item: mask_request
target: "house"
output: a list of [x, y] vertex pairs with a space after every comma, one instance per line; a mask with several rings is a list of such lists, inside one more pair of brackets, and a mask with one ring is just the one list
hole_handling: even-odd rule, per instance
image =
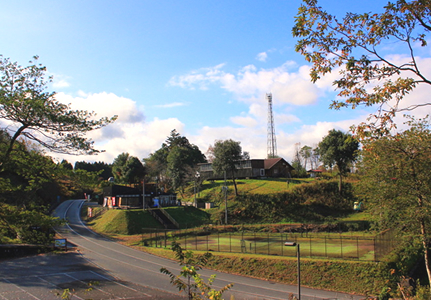
[[[293, 167], [282, 158], [273, 158], [271, 159], [253, 159], [238, 161], [236, 165], [236, 178], [255, 178], [278, 177], [291, 177], [290, 175]], [[224, 174], [218, 174], [214, 173], [211, 163], [202, 163], [198, 165], [199, 169], [199, 173], [203, 181], [204, 180], [219, 180], [224, 179]], [[231, 178], [231, 174], [226, 174], [227, 178]]]
[[290, 178], [291, 176], [291, 172], [294, 168], [286, 161], [282, 158], [271, 158], [269, 159], [265, 159], [264, 162], [265, 169], [265, 173], [267, 177], [276, 178]]
[[[103, 206], [106, 206], [110, 208], [137, 208], [142, 207], [143, 203], [142, 191], [138, 189], [120, 185], [111, 185], [113, 186], [103, 187], [103, 200], [104, 198]], [[170, 206], [174, 206], [178, 205], [176, 194], [169, 194], [156, 191], [154, 184], [145, 184], [145, 195], [146, 207], [159, 206], [165, 207]]]
[[308, 170], [307, 173], [309, 173], [311, 178], [315, 178], [320, 176], [323, 172], [323, 170], [317, 169], [310, 169], [312, 170]]

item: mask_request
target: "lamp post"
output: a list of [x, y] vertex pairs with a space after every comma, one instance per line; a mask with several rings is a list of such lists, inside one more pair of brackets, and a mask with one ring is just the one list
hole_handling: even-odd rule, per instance
[[194, 205], [197, 209], [197, 205], [196, 192], [197, 192], [196, 187], [196, 182], [198, 181], [200, 177], [200, 173], [198, 172], [197, 171], [195, 175], [194, 190]]
[[296, 246], [297, 254], [297, 276], [298, 286], [297, 284], [298, 300], [302, 299], [301, 298], [301, 293], [300, 276], [300, 247], [299, 243], [293, 242], [285, 242], [284, 245], [287, 246]]
[[226, 226], [228, 222], [228, 218], [227, 213], [228, 215], [227, 193], [228, 189], [226, 181], [226, 171], [224, 171], [224, 185], [223, 189], [225, 196], [225, 224]]

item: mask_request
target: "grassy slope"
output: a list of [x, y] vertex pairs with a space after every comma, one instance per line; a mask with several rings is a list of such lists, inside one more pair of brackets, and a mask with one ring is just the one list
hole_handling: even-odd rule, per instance
[[204, 224], [208, 224], [210, 221], [210, 215], [206, 212], [202, 210], [189, 206], [184, 206], [180, 207], [169, 207], [164, 210], [175, 220], [180, 224], [181, 229], [188, 228], [196, 227]]
[[[309, 178], [305, 179], [289, 179], [289, 184], [287, 184], [287, 179], [283, 178], [277, 178], [273, 179], [267, 179], [263, 180], [257, 179], [240, 179], [236, 181], [239, 193], [266, 194], [281, 193], [291, 189], [299, 184], [308, 183], [314, 180]], [[221, 189], [224, 184], [224, 180], [221, 180], [212, 182], [204, 181], [201, 185], [198, 199], [210, 201], [215, 195], [220, 193]], [[184, 195], [178, 195], [184, 201], [194, 201], [193, 186], [190, 186], [186, 191]], [[228, 180], [227, 185], [230, 191], [232, 192], [234, 188], [232, 181]]]
[[108, 210], [104, 212], [104, 213], [89, 221], [88, 225], [93, 227], [95, 231], [103, 233], [112, 234], [124, 234], [126, 235], [139, 234], [142, 232], [142, 228], [163, 228], [161, 224], [154, 219], [147, 211], [137, 210]]

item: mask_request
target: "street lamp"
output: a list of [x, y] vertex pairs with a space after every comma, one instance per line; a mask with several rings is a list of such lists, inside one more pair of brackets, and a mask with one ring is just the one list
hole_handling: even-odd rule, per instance
[[200, 173], [198, 172], [197, 171], [195, 175], [194, 190], [194, 205], [197, 209], [197, 205], [196, 192], [197, 192], [196, 187], [196, 182], [198, 181], [200, 177]]
[[228, 222], [228, 210], [227, 197], [227, 193], [228, 189], [226, 181], [226, 171], [224, 171], [224, 185], [223, 189], [225, 197], [225, 222], [226, 226]]
[[301, 294], [300, 277], [300, 247], [299, 243], [293, 242], [286, 242], [285, 241], [284, 246], [292, 246], [290, 247], [296, 246], [297, 254], [297, 273], [298, 289], [297, 287], [298, 295], [298, 300], [302, 299], [301, 298]]

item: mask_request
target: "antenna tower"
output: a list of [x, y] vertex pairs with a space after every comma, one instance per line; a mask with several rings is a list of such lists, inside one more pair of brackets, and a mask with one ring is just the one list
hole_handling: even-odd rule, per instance
[[268, 158], [273, 158], [277, 157], [277, 149], [275, 132], [273, 115], [272, 110], [272, 94], [267, 92], [266, 97], [266, 98], [268, 102], [268, 119], [267, 140], [267, 154]]

